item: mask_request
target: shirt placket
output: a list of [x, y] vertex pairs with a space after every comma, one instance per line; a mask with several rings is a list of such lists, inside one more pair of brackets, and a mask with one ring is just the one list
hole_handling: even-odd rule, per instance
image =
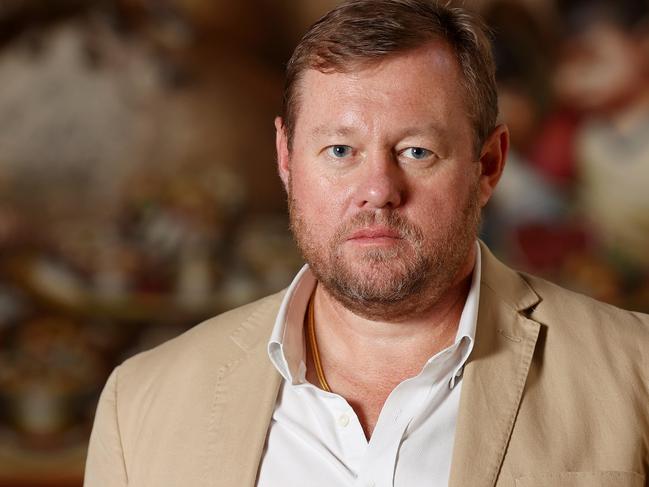
[[392, 487], [398, 454], [401, 442], [411, 421], [417, 405], [425, 401], [430, 392], [431, 384], [424, 381], [409, 381], [399, 385], [388, 398], [384, 406], [369, 444], [369, 448], [355, 485], [357, 487]]
[[353, 484], [363, 461], [367, 454], [368, 444], [364, 432], [357, 415], [345, 399], [336, 394], [323, 391], [309, 384], [304, 392], [310, 395], [309, 407], [313, 409], [320, 425], [320, 433], [324, 448], [328, 451], [327, 460], [338, 470], [344, 470], [349, 478], [349, 485]]
[[393, 487], [399, 450], [404, 439], [410, 432], [410, 425], [420, 416], [426, 412], [427, 406], [435, 401], [435, 396], [439, 396], [440, 390], [446, 383], [445, 378], [450, 374], [450, 367], [449, 363], [454, 357], [455, 347], [442, 352], [426, 365], [421, 374], [398, 385], [389, 397], [385, 404], [370, 443], [367, 454], [354, 487]]

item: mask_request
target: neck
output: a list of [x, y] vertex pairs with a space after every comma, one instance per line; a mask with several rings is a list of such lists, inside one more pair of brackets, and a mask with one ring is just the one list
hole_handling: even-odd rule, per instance
[[[369, 437], [383, 404], [394, 387], [404, 380], [418, 374], [430, 357], [452, 344], [456, 336], [460, 318], [471, 284], [472, 271], [475, 261], [475, 252], [473, 248], [466, 263], [442, 297], [421, 313], [404, 321], [373, 321], [359, 316], [346, 308], [321, 286], [317, 287], [315, 295], [315, 327], [320, 358], [324, 373], [332, 391], [345, 397], [356, 411]], [[311, 383], [319, 384], [310, 353], [307, 377]]]

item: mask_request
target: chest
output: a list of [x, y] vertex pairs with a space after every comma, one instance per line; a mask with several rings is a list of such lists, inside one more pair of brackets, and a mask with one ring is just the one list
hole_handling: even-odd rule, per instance
[[[373, 414], [374, 428], [368, 441], [361, 418], [351, 402], [335, 394], [326, 393], [310, 385], [286, 386], [282, 388], [269, 430], [266, 450], [260, 467], [258, 485], [302, 485], [306, 477], [314, 487], [335, 485], [344, 486], [386, 486], [408, 487], [448, 485], [454, 433], [462, 384], [450, 389], [446, 376], [437, 382], [425, 381], [401, 384], [390, 393], [383, 403], [380, 397], [375, 398], [371, 410], [362, 410], [361, 414]], [[287, 458], [291, 459], [291, 478], [285, 476]]]

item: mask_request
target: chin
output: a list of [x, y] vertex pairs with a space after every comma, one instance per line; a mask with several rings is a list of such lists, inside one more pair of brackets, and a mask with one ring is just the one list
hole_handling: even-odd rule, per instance
[[404, 303], [420, 295], [426, 286], [429, 275], [426, 265], [409, 266], [404, 260], [392, 257], [379, 259], [375, 256], [365, 258], [349, 259], [337, 259], [330, 265], [323, 269], [317, 267], [313, 268], [318, 279], [332, 295], [349, 309], [361, 315], [365, 315], [369, 313], [374, 317], [385, 314], [392, 308], [402, 308]]

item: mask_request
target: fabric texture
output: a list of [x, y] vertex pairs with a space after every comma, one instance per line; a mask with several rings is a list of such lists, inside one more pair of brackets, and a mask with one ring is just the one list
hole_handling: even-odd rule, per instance
[[[518, 273], [501, 264], [483, 245], [479, 311], [475, 347], [465, 367], [449, 484], [453, 487], [506, 487], [548, 485], [648, 486], [649, 453], [649, 317], [603, 304], [531, 276]], [[267, 356], [267, 344], [284, 293], [279, 293], [212, 319], [159, 347], [129, 359], [115, 370], [102, 393], [90, 442], [84, 486], [89, 487], [254, 486], [270, 420], [275, 407], [281, 377]]]

